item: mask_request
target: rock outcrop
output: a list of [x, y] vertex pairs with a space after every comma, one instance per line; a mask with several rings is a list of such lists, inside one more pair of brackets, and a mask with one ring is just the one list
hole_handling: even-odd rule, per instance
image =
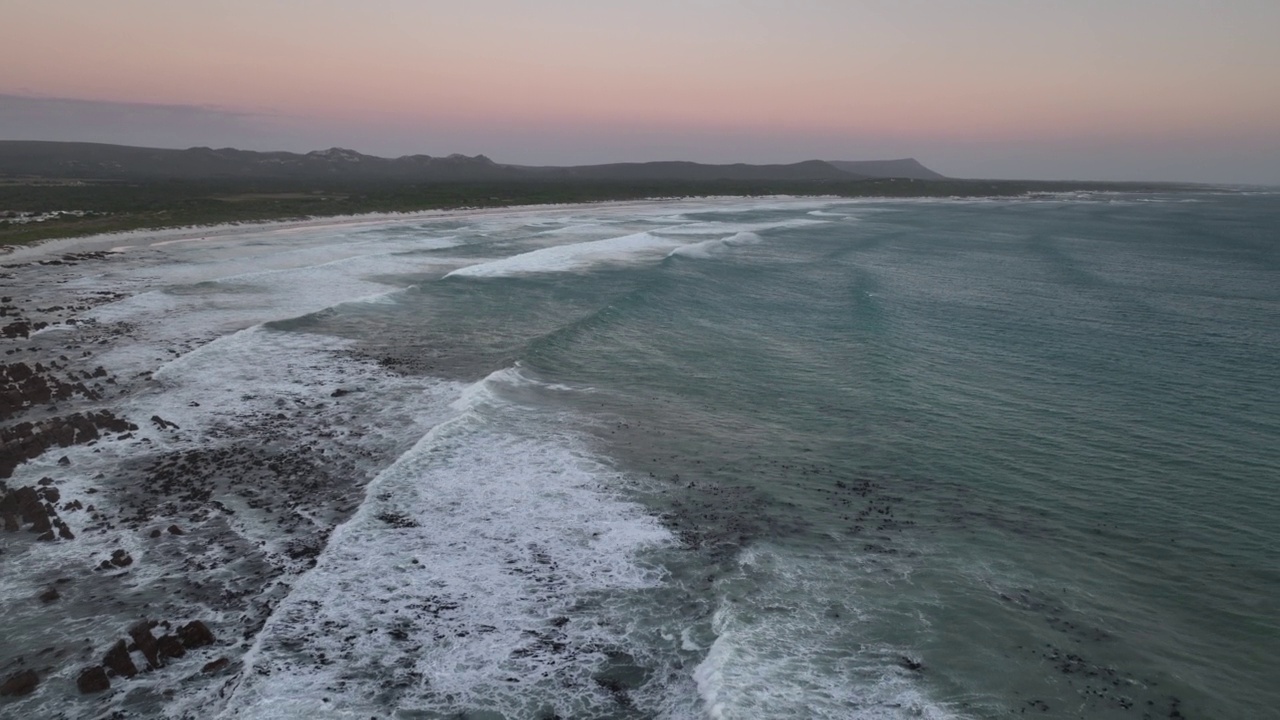
[[101, 664], [116, 676], [129, 678], [137, 675], [138, 671], [129, 654], [125, 641], [121, 639], [106, 653]]
[[88, 694], [100, 692], [109, 689], [110, 685], [110, 681], [103, 666], [99, 665], [95, 665], [83, 669], [77, 678], [77, 687], [80, 693], [84, 694]]
[[69, 447], [99, 439], [103, 432], [122, 433], [139, 429], [136, 425], [118, 417], [106, 409], [95, 412], [76, 413], [35, 422], [22, 422], [0, 430], [0, 478], [10, 477], [17, 466], [41, 455], [52, 447]]
[[25, 670], [9, 677], [0, 686], [0, 696], [24, 696], [33, 692], [39, 686], [40, 678], [34, 670]]
[[212, 632], [202, 621], [195, 620], [179, 628], [177, 632], [178, 638], [186, 648], [191, 649], [213, 644], [216, 640]]

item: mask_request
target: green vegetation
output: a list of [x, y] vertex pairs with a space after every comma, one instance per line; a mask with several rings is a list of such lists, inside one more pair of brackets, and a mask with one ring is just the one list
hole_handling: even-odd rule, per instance
[[0, 181], [0, 217], [6, 212], [45, 213], [57, 211], [87, 211], [86, 217], [63, 216], [41, 222], [15, 223], [0, 221], [0, 246], [50, 239], [119, 231], [238, 222], [252, 222], [352, 214], [558, 203], [574, 203], [666, 197], [793, 195], [807, 196], [880, 197], [1016, 196], [1028, 193], [1091, 190], [1132, 191], [1177, 189], [1170, 185], [1070, 182], [875, 179], [865, 180], [776, 180], [652, 181], [552, 179], [448, 182], [360, 181], [321, 182], [302, 180], [225, 180], [77, 181], [15, 180]]

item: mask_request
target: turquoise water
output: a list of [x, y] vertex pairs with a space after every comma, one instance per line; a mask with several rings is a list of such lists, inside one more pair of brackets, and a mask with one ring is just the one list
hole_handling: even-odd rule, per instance
[[[22, 612], [13, 641], [0, 637], [0, 662], [56, 642], [105, 648], [140, 617], [204, 620], [219, 638], [217, 647], [88, 697], [73, 691], [79, 661], [48, 666], [40, 692], [5, 708], [45, 716], [285, 717], [731, 719], [816, 718], [1269, 718], [1280, 705], [1280, 193], [1229, 191], [1156, 194], [1080, 194], [981, 200], [721, 199], [524, 209], [255, 230], [127, 248], [101, 266], [69, 267], [55, 288], [35, 265], [29, 292], [120, 291], [57, 339], [91, 346], [122, 388], [113, 408], [142, 425], [136, 438], [58, 452], [18, 470], [15, 487], [54, 473], [64, 495], [127, 511], [142, 468], [216, 452], [220, 465], [189, 476], [218, 502], [146, 521], [76, 525], [79, 545], [6, 541], [1, 588]], [[184, 526], [200, 565], [144, 538], [170, 521]], [[46, 580], [87, 563], [62, 606], [31, 604]], [[92, 575], [97, 548], [131, 547], [138, 561], [129, 573]], [[123, 581], [129, 596], [108, 608], [94, 598]], [[93, 625], [66, 631], [62, 608], [77, 608]], [[225, 674], [199, 672], [215, 654], [231, 661]], [[181, 432], [146, 426], [153, 413], [181, 426]]]
[[[715, 717], [997, 716], [1026, 713], [1049, 717], [1265, 717], [1280, 703], [1280, 568], [1273, 553], [1280, 542], [1280, 393], [1280, 255], [1276, 254], [1280, 207], [1274, 195], [1223, 194], [966, 202], [863, 203], [825, 207], [819, 224], [763, 229], [757, 242], [622, 266], [603, 264], [580, 271], [449, 278], [414, 286], [391, 325], [425, 346], [457, 342], [458, 326], [483, 328], [483, 341], [463, 343], [461, 367], [515, 363], [542, 382], [591, 389], [577, 396], [540, 399], [570, 406], [583, 417], [599, 452], [629, 474], [655, 478], [630, 492], [680, 532], [692, 556], [670, 558], [671, 582], [691, 595], [679, 612], [696, 631], [689, 655], [706, 709]], [[807, 208], [688, 213], [685, 221], [751, 225], [815, 218]]]

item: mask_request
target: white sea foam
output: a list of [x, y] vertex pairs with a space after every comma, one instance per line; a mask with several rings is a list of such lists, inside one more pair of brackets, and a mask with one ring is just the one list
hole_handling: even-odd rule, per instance
[[503, 277], [520, 274], [573, 271], [600, 264], [617, 263], [642, 257], [658, 255], [680, 244], [678, 241], [660, 237], [647, 232], [642, 232], [629, 235], [594, 241], [553, 246], [520, 254], [510, 257], [460, 268], [449, 273], [446, 277]]
[[[330, 239], [316, 247], [274, 246], [258, 249], [255, 257], [236, 257], [234, 252], [210, 254], [206, 249], [183, 251], [196, 256], [188, 262], [175, 262], [159, 267], [146, 267], [134, 272], [142, 277], [124, 278], [122, 282], [153, 288], [88, 311], [81, 318], [91, 323], [125, 323], [133, 327], [134, 342], [104, 351], [97, 359], [115, 375], [132, 376], [218, 337], [269, 321], [293, 318], [348, 302], [386, 301], [402, 288], [380, 280], [393, 274], [420, 273], [457, 265], [461, 261], [432, 255], [404, 255], [405, 250], [450, 247], [455, 240], [445, 237], [342, 247], [340, 240]], [[83, 279], [85, 287], [102, 280]]]
[[729, 237], [703, 241], [678, 247], [670, 252], [668, 256], [674, 256], [698, 259], [706, 259], [735, 247], [762, 243], [761, 237], [754, 232], [744, 231]]
[[276, 718], [322, 713], [380, 714], [389, 705], [452, 713], [464, 708], [492, 710], [513, 717], [531, 716], [541, 705], [568, 711], [607, 700], [607, 693], [590, 679], [607, 648], [626, 644], [607, 612], [611, 597], [652, 587], [660, 575], [636, 561], [638, 552], [672, 542], [667, 531], [633, 505], [615, 498], [604, 483], [613, 473], [578, 448], [573, 438], [523, 423], [520, 410], [502, 397], [516, 370], [499, 371], [457, 396], [448, 418], [367, 486], [368, 500], [350, 521], [335, 532], [316, 569], [305, 576], [280, 606], [245, 659], [248, 666], [224, 710], [228, 718]]
[[[717, 720], [787, 717], [845, 719], [956, 718], [950, 709], [926, 698], [917, 680], [893, 662], [904, 650], [868, 640], [865, 628], [877, 620], [860, 606], [856, 589], [848, 580], [861, 574], [851, 566], [848, 573], [832, 571], [831, 558], [810, 558], [778, 547], [756, 546], [741, 553], [738, 573], [717, 583], [721, 601], [712, 621], [717, 638], [693, 674], [708, 717]], [[856, 563], [856, 558], [847, 558], [843, 564]]]
[[663, 235], [716, 235], [741, 232], [760, 232], [777, 229], [792, 228], [824, 224], [830, 221], [802, 218], [786, 220], [761, 222], [734, 223], [714, 221], [691, 223], [662, 228], [653, 232]]

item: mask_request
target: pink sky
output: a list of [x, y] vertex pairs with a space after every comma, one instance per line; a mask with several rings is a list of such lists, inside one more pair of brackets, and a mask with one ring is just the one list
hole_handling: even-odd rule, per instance
[[[784, 161], [913, 155], [949, 174], [1153, 178], [1280, 183], [1280, 3], [1270, 0], [1207, 3], [1188, 0], [895, 1], [651, 0], [647, 2], [478, 0], [462, 3], [425, 0], [225, 0], [221, 2], [6, 0], [0, 31], [0, 139], [78, 139], [164, 145], [234, 145], [259, 149], [307, 149], [330, 143], [381, 154], [483, 152], [500, 161], [548, 164], [682, 158], [709, 161]], [[132, 108], [134, 128], [103, 121], [90, 104], [33, 103], [32, 98], [94, 100], [103, 112]], [[191, 106], [205, 121], [163, 119], [151, 105]]]

